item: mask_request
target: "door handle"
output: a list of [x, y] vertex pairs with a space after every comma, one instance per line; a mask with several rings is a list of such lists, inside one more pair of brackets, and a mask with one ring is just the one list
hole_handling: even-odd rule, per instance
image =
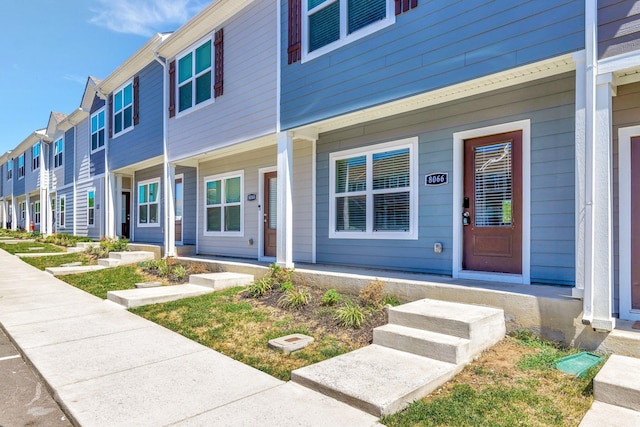
[[470, 212], [466, 211], [462, 213], [463, 221], [463, 225], [466, 226], [470, 225]]

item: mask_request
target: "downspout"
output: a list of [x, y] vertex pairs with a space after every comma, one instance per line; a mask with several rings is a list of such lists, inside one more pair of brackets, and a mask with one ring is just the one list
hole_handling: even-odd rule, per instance
[[172, 244], [172, 240], [170, 222], [171, 217], [170, 212], [170, 198], [173, 197], [171, 191], [173, 184], [170, 180], [168, 156], [168, 122], [167, 118], [168, 104], [167, 69], [167, 63], [166, 59], [159, 56], [157, 50], [153, 50], [154, 59], [162, 66], [163, 72], [163, 108], [162, 112], [163, 122], [163, 173], [164, 187], [163, 186], [164, 199], [164, 257], [175, 256], [175, 244]]

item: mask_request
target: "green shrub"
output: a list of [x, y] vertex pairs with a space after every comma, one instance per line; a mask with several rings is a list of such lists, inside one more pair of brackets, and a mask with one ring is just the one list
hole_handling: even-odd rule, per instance
[[360, 291], [359, 296], [365, 305], [377, 308], [381, 307], [383, 304], [385, 295], [384, 294], [384, 283], [379, 280], [372, 280]]
[[245, 291], [250, 297], [257, 298], [265, 295], [268, 291], [272, 289], [273, 284], [270, 278], [265, 277], [260, 279], [259, 279], [248, 285]]
[[334, 318], [339, 326], [350, 327], [355, 329], [360, 328], [365, 318], [365, 314], [362, 308], [356, 304], [349, 301], [346, 301], [344, 305], [339, 308], [335, 310]]
[[309, 303], [311, 299], [311, 294], [308, 289], [304, 288], [300, 288], [287, 291], [286, 293], [279, 298], [278, 303], [279, 306], [286, 309], [292, 309], [296, 310], [301, 308]]
[[383, 300], [383, 305], [387, 305], [396, 306], [403, 304], [402, 303], [398, 297], [394, 295], [385, 295], [384, 299]]
[[172, 270], [171, 275], [175, 281], [180, 281], [184, 280], [187, 274], [187, 272], [186, 268], [182, 265], [175, 265]]
[[285, 281], [287, 282], [283, 282], [280, 286], [280, 291], [282, 292], [286, 292], [294, 290], [294, 286], [292, 282], [290, 281]]
[[278, 265], [274, 263], [270, 265], [268, 274], [267, 275], [275, 285], [281, 285], [286, 282], [292, 282], [293, 270], [278, 266]]
[[332, 306], [337, 304], [341, 302], [343, 298], [342, 297], [337, 291], [336, 289], [328, 289], [330, 290], [326, 291], [321, 300], [321, 304], [324, 306]]

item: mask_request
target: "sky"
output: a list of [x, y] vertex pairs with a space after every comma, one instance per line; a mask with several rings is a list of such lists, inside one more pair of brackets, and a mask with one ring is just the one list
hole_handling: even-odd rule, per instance
[[0, 0], [0, 23], [5, 32], [0, 39], [0, 52], [3, 58], [0, 67], [0, 155], [14, 148], [34, 131], [46, 128], [50, 113], [54, 111], [69, 114], [79, 107], [88, 76], [104, 79], [143, 45], [157, 32], [172, 32], [212, 0], [22, 0], [18, 1]]

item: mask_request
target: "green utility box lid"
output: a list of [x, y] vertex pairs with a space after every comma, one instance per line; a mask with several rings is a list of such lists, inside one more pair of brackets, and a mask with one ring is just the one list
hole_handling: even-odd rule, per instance
[[600, 363], [603, 359], [602, 357], [592, 353], [586, 352], [582, 352], [577, 354], [561, 358], [556, 361], [556, 368], [566, 373], [572, 374], [576, 376], [583, 376], [592, 367]]

